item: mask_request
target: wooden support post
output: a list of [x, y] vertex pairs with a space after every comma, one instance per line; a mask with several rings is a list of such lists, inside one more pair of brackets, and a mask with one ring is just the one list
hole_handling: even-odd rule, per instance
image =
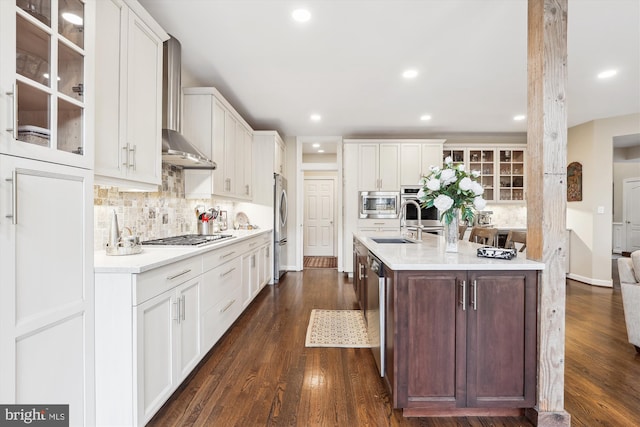
[[541, 273], [538, 298], [538, 396], [536, 409], [526, 412], [530, 419], [539, 426], [571, 426], [571, 417], [564, 409], [565, 315], [566, 291], [565, 265], [566, 255], [566, 182], [567, 126], [566, 96], [567, 86], [567, 10], [568, 0], [528, 0], [528, 73], [527, 196], [527, 257], [545, 263], [545, 269]]

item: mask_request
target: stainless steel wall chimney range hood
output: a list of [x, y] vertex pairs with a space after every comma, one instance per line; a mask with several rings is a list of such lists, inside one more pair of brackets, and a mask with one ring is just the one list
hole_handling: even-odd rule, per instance
[[188, 141], [178, 132], [180, 124], [181, 94], [181, 46], [178, 40], [170, 36], [168, 40], [164, 42], [163, 67], [163, 105], [162, 156], [163, 162], [187, 169], [216, 169], [216, 164], [205, 156], [200, 150]]

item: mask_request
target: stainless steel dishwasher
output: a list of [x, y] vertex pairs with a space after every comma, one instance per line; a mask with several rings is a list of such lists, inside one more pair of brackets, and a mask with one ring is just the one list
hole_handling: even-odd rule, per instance
[[383, 263], [375, 256], [370, 251], [367, 258], [368, 264], [368, 270], [366, 278], [367, 293], [367, 298], [365, 314], [369, 339], [372, 345], [371, 349], [381, 377], [384, 377], [385, 369], [384, 351], [385, 347], [385, 305], [384, 298], [385, 294], [384, 283], [384, 268]]

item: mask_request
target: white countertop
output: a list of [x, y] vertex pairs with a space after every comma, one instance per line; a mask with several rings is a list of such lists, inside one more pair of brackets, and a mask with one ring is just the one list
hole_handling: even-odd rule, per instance
[[399, 271], [404, 270], [543, 270], [545, 265], [539, 262], [529, 260], [519, 257], [509, 260], [496, 259], [477, 257], [477, 248], [484, 246], [466, 241], [459, 241], [459, 253], [446, 253], [444, 237], [427, 234], [423, 234], [423, 240], [416, 243], [375, 243], [371, 237], [389, 238], [389, 236], [354, 233], [355, 237], [361, 242], [386, 265], [393, 270]]
[[105, 250], [99, 250], [94, 253], [94, 273], [140, 273], [213, 250], [237, 243], [252, 237], [273, 231], [270, 229], [244, 230], [225, 230], [222, 234], [230, 234], [235, 237], [221, 240], [221, 241], [197, 247], [189, 246], [163, 246], [143, 245], [143, 249], [141, 253], [133, 255], [117, 256], [107, 256]]

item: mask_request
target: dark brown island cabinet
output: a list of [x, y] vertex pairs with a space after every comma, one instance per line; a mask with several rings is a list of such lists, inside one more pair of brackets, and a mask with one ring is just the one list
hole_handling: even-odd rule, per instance
[[402, 408], [404, 416], [510, 416], [524, 414], [524, 408], [533, 408], [536, 402], [537, 300], [538, 270], [495, 271], [438, 271], [394, 271], [385, 266], [386, 341], [385, 346], [386, 367], [385, 382], [392, 392], [394, 408]]

